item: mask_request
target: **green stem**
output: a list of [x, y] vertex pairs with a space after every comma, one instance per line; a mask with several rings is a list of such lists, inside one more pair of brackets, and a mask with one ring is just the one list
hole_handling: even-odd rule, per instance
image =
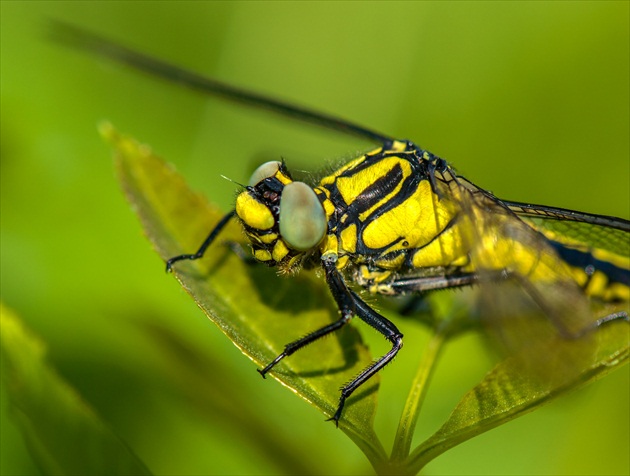
[[440, 353], [447, 336], [447, 325], [442, 325], [435, 328], [434, 333], [425, 350], [421, 360], [411, 388], [406, 401], [397, 431], [390, 461], [397, 466], [401, 465], [409, 455], [413, 436], [420, 410], [422, 406], [428, 387], [428, 383], [435, 367]]

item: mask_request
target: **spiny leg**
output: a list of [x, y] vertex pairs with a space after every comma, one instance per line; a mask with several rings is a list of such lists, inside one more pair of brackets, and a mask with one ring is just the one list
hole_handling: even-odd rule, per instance
[[[576, 331], [571, 331], [560, 321], [552, 310], [547, 308], [544, 301], [535, 288], [525, 279], [514, 273], [500, 271], [492, 273], [486, 273], [485, 279], [496, 280], [515, 279], [545, 312], [554, 326], [562, 337], [569, 340], [579, 338], [595, 330], [612, 322], [623, 321], [630, 323], [630, 317], [626, 311], [620, 311], [604, 316]], [[423, 292], [442, 289], [461, 287], [477, 284], [480, 279], [479, 274], [469, 273], [456, 276], [420, 277], [401, 278], [387, 285], [394, 295]], [[403, 308], [403, 315], [416, 308], [417, 301], [414, 301]]]
[[363, 301], [352, 291], [350, 291], [356, 310], [356, 315], [362, 320], [379, 332], [392, 344], [392, 349], [364, 369], [352, 380], [341, 388], [341, 394], [337, 410], [330, 420], [334, 421], [337, 427], [347, 398], [362, 385], [379, 371], [393, 359], [402, 347], [403, 343], [402, 339], [403, 335], [392, 322], [376, 312]]
[[536, 287], [530, 281], [516, 273], [510, 273], [507, 278], [514, 278], [522, 287], [530, 297], [543, 311], [557, 331], [561, 337], [567, 340], [576, 340], [581, 338], [593, 331], [610, 323], [620, 321], [630, 323], [630, 318], [625, 310], [609, 314], [583, 326], [578, 329], [569, 329], [557, 314], [556, 310], [550, 307]]
[[478, 283], [479, 279], [478, 275], [474, 273], [465, 274], [450, 276], [418, 277], [400, 278], [384, 285], [392, 292], [386, 294], [399, 295], [413, 293], [419, 293], [443, 289], [449, 289], [467, 286]]
[[259, 261], [256, 260], [240, 242], [229, 240], [222, 243], [226, 246], [246, 265], [252, 265], [259, 264]]
[[183, 260], [195, 260], [201, 258], [204, 254], [206, 250], [215, 239], [218, 234], [225, 226], [229, 220], [235, 216], [235, 212], [233, 209], [221, 219], [217, 225], [213, 228], [195, 254], [184, 254], [173, 257], [167, 260], [166, 265], [166, 272], [170, 272], [174, 263]]
[[256, 369], [265, 379], [267, 373], [277, 364], [283, 359], [291, 355], [298, 350], [327, 335], [338, 330], [346, 324], [352, 317], [352, 313], [342, 313], [342, 317], [338, 320], [303, 337], [286, 345], [282, 353], [278, 355], [275, 359], [262, 369]]
[[429, 291], [445, 289], [450, 289], [469, 286], [477, 283], [479, 279], [478, 275], [473, 273], [451, 276], [417, 277], [400, 278], [390, 283], [386, 284], [388, 294], [396, 296], [403, 295], [411, 295], [411, 299], [398, 309], [398, 313], [404, 316], [410, 316], [428, 311], [428, 306], [425, 298]]
[[[264, 368], [257, 370], [263, 377], [277, 364], [283, 359], [300, 349], [325, 336], [340, 329], [352, 318], [355, 313], [355, 307], [350, 292], [345, 285], [341, 276], [336, 270], [333, 265], [331, 269], [326, 268], [326, 279], [335, 300], [338, 304], [341, 315], [340, 319], [301, 338], [286, 345], [282, 353], [278, 355], [275, 359]], [[340, 305], [341, 301], [345, 305]]]
[[630, 318], [627, 312], [623, 311], [618, 312], [609, 314], [603, 317], [598, 319], [591, 324], [586, 326], [570, 337], [573, 338], [577, 338], [581, 337], [586, 334], [599, 328], [611, 323], [620, 321], [625, 322], [630, 324]]
[[334, 421], [337, 427], [343, 410], [346, 400], [352, 393], [393, 359], [402, 346], [402, 335], [395, 325], [372, 309], [347, 287], [342, 276], [336, 268], [334, 262], [323, 261], [323, 266], [325, 271], [327, 283], [341, 314], [340, 319], [297, 340], [288, 344], [282, 353], [263, 369], [258, 371], [264, 376], [278, 363], [283, 359], [309, 344], [341, 328], [355, 315], [382, 334], [392, 343], [392, 349], [386, 354], [374, 362], [362, 371], [351, 381], [342, 387], [340, 399], [336, 412], [329, 420]]

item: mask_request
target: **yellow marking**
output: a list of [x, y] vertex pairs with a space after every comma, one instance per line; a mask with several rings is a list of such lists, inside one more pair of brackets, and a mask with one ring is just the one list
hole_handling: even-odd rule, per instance
[[392, 270], [370, 270], [367, 266], [363, 265], [359, 267], [359, 272], [358, 276], [360, 280], [365, 283], [370, 282], [374, 282], [379, 283], [384, 281], [392, 275]]
[[286, 246], [282, 240], [278, 240], [274, 246], [272, 253], [272, 258], [277, 262], [279, 262], [287, 256], [289, 252], [289, 250]]
[[400, 161], [400, 162], [403, 173], [401, 180], [394, 189], [371, 207], [360, 214], [359, 219], [364, 222], [376, 209], [397, 195], [400, 191], [403, 185], [404, 180], [411, 174], [411, 169], [406, 170], [409, 165], [408, 161]]
[[630, 301], [630, 288], [624, 284], [614, 282], [616, 283], [610, 283], [605, 291], [602, 295], [602, 299], [609, 301], [621, 300], [626, 302]]
[[[330, 198], [330, 194], [328, 190], [322, 187], [317, 187], [313, 189], [320, 199], [327, 219], [328, 220], [330, 219], [335, 210], [335, 208]], [[324, 199], [322, 201], [321, 198], [323, 195]]]
[[344, 255], [339, 258], [336, 264], [336, 268], [340, 270], [344, 269], [347, 265], [349, 261], [349, 255]]
[[406, 143], [402, 141], [394, 141], [391, 148], [386, 150], [383, 148], [379, 148], [367, 153], [366, 156], [373, 156], [377, 155], [381, 153], [394, 152], [401, 152], [406, 150]]
[[445, 266], [462, 266], [466, 265], [468, 261], [466, 248], [461, 238], [458, 227], [455, 226], [447, 230], [429, 244], [415, 252], [412, 259], [412, 263], [414, 267], [419, 268]]
[[[353, 203], [360, 194], [361, 194], [376, 181], [390, 171], [394, 166], [399, 165], [402, 172], [402, 181], [411, 174], [411, 164], [406, 160], [394, 156], [389, 158], [385, 158], [362, 170], [347, 177], [338, 177], [335, 183], [345, 203], [349, 205]], [[401, 188], [399, 183], [397, 189]]]
[[322, 203], [323, 205], [325, 214], [327, 218], [328, 221], [333, 214], [335, 210], [335, 208], [332, 202], [333, 201], [331, 201], [327, 199]]
[[355, 275], [356, 282], [362, 286], [367, 288], [371, 294], [391, 294], [391, 284], [387, 282], [392, 277], [392, 271], [384, 270], [374, 270], [370, 271], [366, 266], [361, 266]]
[[394, 141], [392, 144], [392, 148], [390, 149], [391, 151], [400, 152], [405, 151], [407, 146], [405, 141]]
[[[454, 208], [450, 201], [443, 200], [434, 202], [431, 187], [428, 181], [423, 181], [418, 186], [414, 194], [394, 208], [367, 224], [363, 231], [362, 238], [366, 246], [375, 249], [384, 247], [400, 239], [399, 243], [390, 248], [390, 250], [409, 248], [418, 248], [428, 243], [444, 229], [455, 213]], [[451, 249], [446, 255], [453, 255], [453, 247], [459, 247], [461, 243], [441, 238], [441, 245]], [[408, 242], [407, 246], [402, 246], [404, 241]], [[446, 265], [447, 263], [437, 263]]]
[[608, 276], [604, 273], [596, 270], [590, 278], [581, 268], [572, 268], [574, 278], [579, 285], [583, 286], [589, 280], [584, 292], [591, 297], [596, 297], [608, 302], [617, 301], [630, 301], [630, 288], [623, 283], [615, 282], [609, 282]]
[[369, 292], [372, 294], [391, 295], [395, 295], [397, 294], [392, 288], [391, 284], [386, 283], [384, 284], [377, 284], [369, 286]]
[[584, 287], [586, 284], [589, 277], [585, 272], [584, 269], [580, 268], [571, 267], [571, 273], [575, 281], [580, 287]]
[[272, 259], [271, 254], [269, 251], [262, 249], [258, 249], [254, 251], [254, 256], [256, 260], [263, 262], [269, 261]]
[[395, 270], [400, 268], [403, 264], [405, 260], [405, 254], [401, 253], [393, 258], [387, 258], [379, 259], [375, 260], [374, 264], [381, 268], [387, 269], [391, 269]]
[[338, 241], [336, 235], [329, 233], [324, 238], [320, 246], [320, 251], [322, 254], [322, 259], [330, 260], [331, 259], [336, 259], [338, 252]]
[[238, 216], [245, 224], [252, 228], [259, 230], [266, 230], [272, 228], [275, 222], [271, 211], [264, 205], [256, 200], [247, 192], [243, 192], [237, 196], [235, 209]]
[[[567, 263], [567, 267], [570, 267], [570, 272], [577, 284], [583, 286], [588, 282], [585, 292], [588, 296], [600, 298], [605, 301], [612, 301], [619, 300], [626, 301], [630, 300], [630, 288], [626, 285], [622, 283], [610, 283], [607, 276], [603, 273], [597, 271], [590, 280], [584, 269], [579, 267], [574, 267]], [[622, 269], [626, 270], [630, 269], [630, 257], [617, 254], [608, 250], [599, 248], [594, 248], [576, 238], [567, 237], [552, 230], [537, 227], [535, 222], [530, 224], [548, 238], [558, 242], [570, 248], [589, 253], [596, 259], [605, 262], [610, 263]]]
[[589, 250], [594, 257], [599, 260], [611, 263], [618, 267], [626, 270], [630, 269], [630, 256], [621, 256], [612, 252], [598, 248]]
[[[371, 157], [388, 152], [401, 152], [406, 150], [406, 143], [401, 141], [393, 141], [391, 149], [385, 150], [382, 148], [378, 148], [371, 151], [360, 157], [349, 162], [340, 168], [336, 170], [330, 175], [325, 177], [320, 181], [320, 185], [328, 185], [334, 183], [336, 178], [345, 172], [354, 168], [363, 162], [367, 157]], [[376, 165], [382, 163], [382, 161], [375, 164]], [[379, 178], [378, 174], [374, 179]]]
[[589, 278], [588, 285], [586, 289], [586, 293], [590, 295], [599, 295], [606, 290], [608, 284], [608, 280], [605, 274], [597, 271]]
[[352, 254], [356, 252], [357, 236], [357, 229], [356, 224], [351, 224], [342, 230], [340, 234], [340, 248], [346, 252]]
[[260, 242], [267, 244], [269, 244], [276, 240], [278, 237], [278, 235], [274, 233], [269, 233], [271, 234], [267, 234], [259, 235], [258, 237]]
[[[334, 183], [337, 177], [347, 170], [353, 168], [364, 161], [367, 156], [362, 156], [358, 158], [349, 162], [342, 167], [338, 169], [332, 174], [323, 178], [320, 182], [320, 185], [326, 185]], [[378, 149], [373, 153], [377, 153], [382, 149]]]
[[286, 175], [285, 175], [278, 169], [274, 176], [284, 185], [286, 185], [292, 182], [292, 180]]

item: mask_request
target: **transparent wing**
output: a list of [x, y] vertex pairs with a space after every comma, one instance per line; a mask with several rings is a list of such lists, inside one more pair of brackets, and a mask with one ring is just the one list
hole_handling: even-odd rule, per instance
[[586, 247], [606, 250], [621, 256], [630, 256], [630, 221], [608, 216], [588, 214], [571, 210], [514, 202], [504, 202], [511, 210], [533, 227], [552, 239], [560, 240], [562, 242], [581, 244]]
[[[527, 372], [557, 383], [568, 381], [592, 362], [597, 347], [597, 331], [590, 331], [599, 318], [622, 311], [628, 312], [628, 302], [606, 303], [589, 299], [579, 281], [579, 273], [559, 256], [542, 229], [546, 230], [556, 227], [554, 233], [559, 237], [563, 231], [566, 239], [583, 243], [605, 243], [609, 249], [623, 248], [628, 236], [627, 231], [577, 220], [564, 221], [559, 217], [526, 216], [523, 221], [513, 209], [489, 193], [447, 169], [441, 177], [448, 186], [447, 199], [455, 201], [461, 210], [462, 218], [461, 222], [463, 239], [470, 252], [471, 267], [479, 276], [478, 314], [502, 348], [518, 358]], [[547, 228], [534, 226], [532, 220], [543, 222]], [[625, 326], [620, 332], [627, 332], [627, 323], [610, 323]]]

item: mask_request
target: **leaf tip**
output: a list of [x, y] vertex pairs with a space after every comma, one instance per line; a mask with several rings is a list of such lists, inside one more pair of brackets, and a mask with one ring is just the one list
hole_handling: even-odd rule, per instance
[[149, 158], [152, 154], [152, 150], [150, 146], [140, 143], [131, 137], [121, 133], [108, 121], [102, 121], [98, 126], [99, 133], [103, 139], [105, 141], [111, 146], [119, 157], [123, 157], [128, 159]]

